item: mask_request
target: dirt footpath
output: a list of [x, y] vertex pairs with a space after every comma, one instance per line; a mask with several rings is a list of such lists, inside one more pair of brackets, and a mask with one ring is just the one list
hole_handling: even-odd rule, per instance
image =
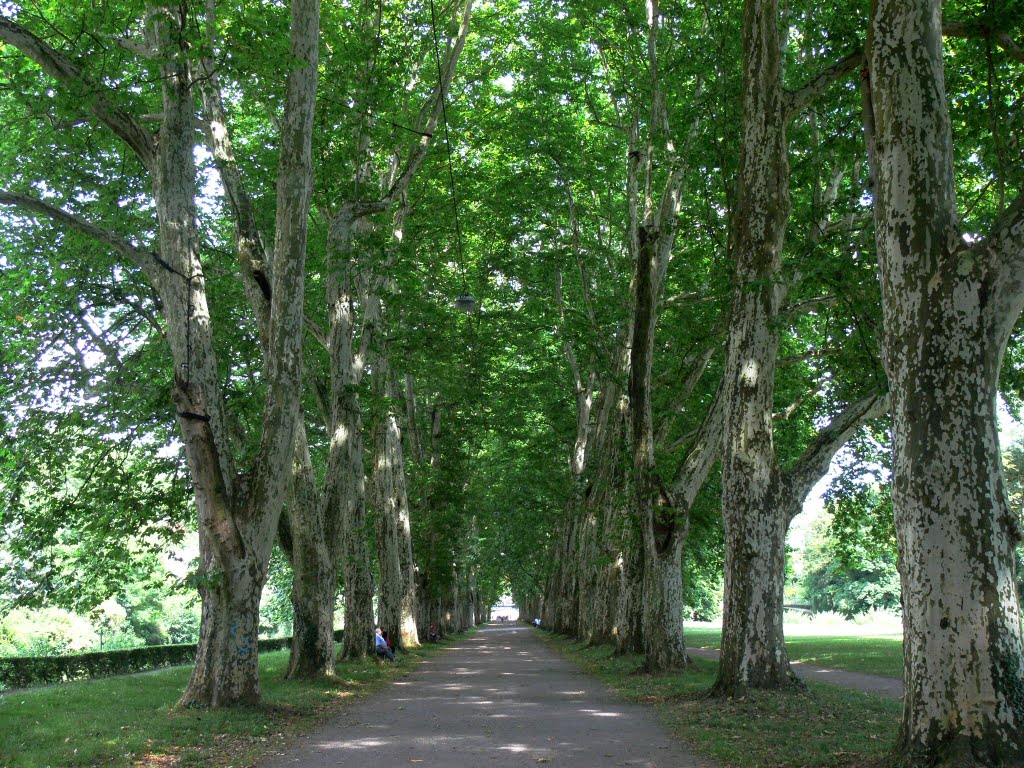
[[545, 648], [531, 627], [504, 624], [485, 627], [471, 638], [424, 662], [409, 675], [344, 713], [318, 731], [298, 741], [290, 752], [261, 763], [261, 768], [325, 768], [329, 766], [416, 766], [424, 768], [496, 768], [550, 763], [561, 768], [597, 768], [619, 766], [646, 768], [712, 768], [713, 762], [692, 755], [670, 737], [649, 709], [625, 702]]

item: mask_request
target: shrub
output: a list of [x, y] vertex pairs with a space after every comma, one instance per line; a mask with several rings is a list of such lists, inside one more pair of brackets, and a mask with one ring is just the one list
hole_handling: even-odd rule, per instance
[[[193, 663], [196, 655], [196, 644], [150, 646], [125, 650], [117, 650], [60, 656], [29, 656], [0, 658], [0, 688], [14, 688], [57, 683], [121, 674], [134, 673], [169, 666]], [[259, 640], [259, 651], [266, 652], [287, 648], [291, 641], [290, 637]], [[334, 637], [340, 641], [341, 631], [337, 631]]]

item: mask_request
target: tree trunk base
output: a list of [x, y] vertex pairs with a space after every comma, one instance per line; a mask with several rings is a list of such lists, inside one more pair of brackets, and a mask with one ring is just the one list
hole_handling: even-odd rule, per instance
[[1014, 744], [1006, 741], [994, 734], [988, 737], [978, 736], [958, 735], [944, 739], [930, 748], [926, 748], [920, 744], [908, 744], [905, 739], [900, 739], [897, 746], [897, 757], [893, 764], [899, 768], [1018, 768], [1024, 764], [1024, 743]]
[[733, 699], [740, 698], [753, 690], [761, 690], [791, 693], [801, 693], [807, 691], [807, 685], [791, 671], [787, 671], [787, 673], [762, 680], [756, 683], [735, 681], [725, 681], [718, 679], [706, 693], [707, 698]]
[[659, 675], [692, 669], [694, 665], [692, 661], [688, 655], [684, 654], [681, 660], [676, 660], [666, 664], [662, 664], [658, 665], [652, 664], [649, 657], [636, 671], [636, 674], [651, 675]]

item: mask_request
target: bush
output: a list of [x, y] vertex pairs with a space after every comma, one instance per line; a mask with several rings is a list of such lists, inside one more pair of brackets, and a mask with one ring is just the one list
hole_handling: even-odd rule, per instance
[[85, 651], [98, 645], [100, 637], [88, 618], [59, 607], [45, 607], [38, 609], [16, 608], [5, 616], [0, 624], [3, 647], [2, 655], [54, 656]]
[[[179, 645], [151, 646], [131, 649], [58, 656], [45, 656], [0, 658], [0, 688], [17, 688], [35, 685], [59, 683], [122, 674], [129, 674], [168, 666], [194, 663], [197, 648], [196, 644]], [[291, 637], [259, 640], [258, 648], [262, 653], [290, 647]], [[341, 640], [341, 630], [335, 632], [335, 640]]]
[[190, 601], [175, 604], [168, 613], [166, 631], [168, 641], [173, 644], [197, 643], [199, 637], [201, 618], [199, 607]]
[[832, 562], [828, 563], [823, 567], [807, 574], [805, 581], [806, 593], [815, 612], [836, 611], [849, 619], [872, 610], [883, 610], [894, 611], [900, 608], [900, 582], [898, 574], [891, 563], [864, 560], [860, 568], [846, 569]]
[[74, 680], [137, 672], [167, 666], [190, 663], [195, 659], [196, 645], [169, 645], [59, 656], [29, 656], [0, 659], [0, 683], [5, 687], [24, 687], [41, 684], [66, 682]]

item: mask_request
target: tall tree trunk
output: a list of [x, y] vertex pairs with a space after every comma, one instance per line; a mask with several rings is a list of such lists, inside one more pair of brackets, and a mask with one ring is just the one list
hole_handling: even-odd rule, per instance
[[[365, 368], [365, 349], [355, 347], [356, 315], [356, 293], [352, 250], [358, 222], [353, 214], [342, 212], [332, 223], [328, 234], [327, 253], [328, 266], [327, 295], [329, 330], [330, 398], [330, 438], [322, 504], [333, 523], [338, 543], [345, 600], [344, 630], [341, 653], [341, 658], [362, 658], [372, 653], [374, 630], [373, 604], [374, 588], [368, 541], [372, 532], [367, 520], [363, 428], [359, 390]], [[364, 320], [363, 341], [368, 344], [370, 327]]]
[[[343, 202], [331, 218], [328, 230], [328, 310], [330, 326], [329, 354], [331, 369], [332, 431], [328, 474], [327, 505], [339, 504], [342, 567], [346, 607], [342, 654], [346, 658], [365, 656], [373, 648], [373, 583], [369, 555], [362, 436], [362, 419], [357, 389], [363, 377], [365, 356], [372, 340], [367, 330], [373, 325], [364, 318], [364, 331], [359, 352], [354, 351], [356, 288], [356, 261], [353, 249], [356, 233], [373, 227], [368, 217], [388, 211], [404, 195], [424, 159], [467, 37], [472, 10], [472, 0], [465, 0], [457, 33], [451, 41], [439, 80], [430, 98], [421, 106], [415, 130], [422, 137], [409, 152], [400, 170], [395, 166], [384, 181], [384, 194], [376, 200], [356, 200]], [[369, 158], [371, 131], [356, 130], [356, 187], [372, 188]], [[376, 73], [364, 73], [358, 99], [364, 104]], [[365, 27], [380, 29], [378, 23]]]
[[674, 504], [656, 473], [651, 405], [650, 398], [657, 296], [656, 279], [658, 234], [645, 225], [639, 229], [639, 245], [636, 259], [634, 324], [629, 383], [635, 499], [644, 550], [643, 614], [643, 636], [646, 670], [654, 672], [683, 667], [687, 662], [683, 630], [682, 546], [687, 532], [688, 518], [677, 519]]
[[[333, 674], [335, 668], [333, 632], [337, 558], [330, 518], [326, 516], [315, 481], [302, 418], [297, 425], [291, 501], [279, 528], [279, 538], [295, 574], [292, 592], [293, 614], [293, 638], [287, 676], [309, 678]], [[234, 217], [236, 249], [243, 287], [256, 319], [264, 356], [270, 357], [272, 271], [259, 228], [253, 203], [237, 165], [216, 64], [211, 57], [201, 60], [203, 75], [199, 82], [202, 95], [207, 139], [225, 190], [225, 199]], [[215, 0], [206, 0], [206, 23], [210, 52], [222, 43], [217, 34]]]
[[341, 657], [346, 658], [361, 658], [371, 653], [374, 630], [373, 604], [374, 586], [368, 545], [369, 527], [367, 522], [361, 409], [358, 388], [362, 368], [353, 351], [354, 303], [349, 277], [336, 274], [328, 278], [328, 302], [331, 309], [330, 343], [331, 347], [332, 428], [323, 504], [337, 515], [341, 568], [345, 594], [345, 613]]
[[300, 429], [296, 440], [292, 500], [290, 513], [292, 537], [291, 563], [293, 571], [292, 600], [294, 618], [290, 658], [286, 678], [311, 678], [335, 674], [334, 635], [334, 610], [337, 591], [337, 547], [331, 546], [333, 538], [325, 528], [326, 518], [317, 489], [304, 428]]
[[785, 527], [779, 508], [780, 476], [775, 453], [772, 420], [778, 334], [775, 326], [783, 291], [779, 276], [783, 240], [789, 213], [788, 169], [777, 0], [746, 0], [743, 25], [744, 61], [742, 143], [732, 235], [736, 264], [725, 376], [726, 402], [722, 486], [722, 503], [726, 550], [726, 567], [722, 651], [715, 691], [729, 696], [749, 687], [778, 687], [794, 683], [782, 634]]
[[[629, 130], [627, 181], [629, 253], [634, 263], [632, 321], [629, 349], [629, 434], [631, 439], [634, 501], [644, 551], [643, 641], [647, 671], [662, 671], [687, 664], [683, 634], [681, 550], [688, 532], [690, 506], [697, 491], [680, 506], [658, 473], [652, 411], [652, 378], [658, 303], [676, 238], [687, 154], [685, 145], [677, 148], [678, 137], [673, 135], [667, 102], [662, 86], [657, 53], [661, 27], [659, 0], [647, 0], [647, 64], [650, 81], [650, 107], [645, 126], [636, 118]], [[709, 470], [704, 450], [700, 451], [702, 474], [689, 477], [699, 490]], [[701, 121], [697, 116], [684, 140], [687, 144], [694, 138]], [[661, 191], [655, 196], [654, 179], [664, 173]], [[641, 130], [646, 131], [646, 141], [640, 142]]]
[[[382, 627], [387, 627], [403, 648], [414, 648], [419, 646], [415, 609], [416, 605], [415, 563], [413, 559], [411, 526], [402, 436], [397, 414], [399, 399], [396, 383], [391, 375], [386, 355], [382, 353], [375, 358], [374, 375], [382, 405], [378, 414], [375, 432], [375, 449], [374, 480], [379, 532], [383, 530], [384, 536], [378, 536], [381, 579], [381, 595], [379, 607]], [[385, 599], [385, 573], [395, 584], [389, 584], [389, 598]], [[384, 625], [385, 615], [389, 623]]]
[[970, 245], [961, 236], [957, 219], [951, 130], [943, 79], [941, 4], [936, 0], [877, 0], [873, 9], [869, 42], [870, 97], [867, 106], [874, 119], [875, 218], [884, 314], [884, 360], [893, 393], [893, 495], [904, 612], [904, 711], [897, 747], [908, 766], [1015, 766], [1024, 762], [1024, 648], [1014, 551], [1019, 535], [1015, 516], [1007, 501], [999, 455], [996, 396], [1001, 361], [1010, 332], [1024, 305], [1024, 204], [1019, 196], [996, 222], [988, 238]]
[[[223, 610], [206, 631], [208, 662], [197, 666], [180, 703], [187, 705], [204, 704], [216, 706], [259, 702], [258, 661], [259, 600], [267, 573], [273, 541], [288, 485], [287, 465], [293, 454], [295, 430], [300, 414], [298, 393], [302, 367], [303, 307], [308, 212], [312, 186], [311, 137], [317, 85], [319, 0], [297, 0], [291, 8], [291, 53], [295, 64], [287, 79], [277, 191], [275, 251], [266, 371], [267, 389], [260, 444], [253, 473], [238, 491], [233, 510], [220, 499], [200, 510], [202, 538], [212, 555], [203, 561], [221, 570], [206, 574], [211, 583], [207, 594], [217, 607], [203, 614], [210, 617]], [[191, 142], [191, 132], [173, 124], [178, 120], [192, 124], [192, 98], [187, 70], [181, 70], [183, 57], [165, 62], [165, 97], [163, 131], [173, 131]], [[208, 426], [212, 421], [204, 410], [196, 410], [187, 380], [176, 389], [181, 422]], [[191, 143], [187, 146], [188, 160], [164, 154], [157, 177], [161, 190], [181, 182], [180, 167], [191, 167]], [[217, 449], [215, 439], [186, 439], [191, 467], [209, 477], [210, 452]], [[169, 223], [171, 229], [191, 231], [191, 220]], [[205, 482], [197, 482], [197, 493], [213, 495]], [[231, 449], [225, 444], [218, 453], [226, 456]], [[213, 680], [201, 678], [203, 674], [213, 674]], [[177, 143], [161, 142], [166, 149]]]
[[478, 600], [478, 594], [476, 586], [476, 579], [475, 566], [471, 565], [466, 568], [466, 595], [467, 593], [466, 606], [467, 610], [465, 624], [468, 629], [477, 626], [478, 622], [478, 614], [476, 609]]
[[599, 614], [595, 603], [599, 598], [598, 584], [601, 567], [599, 556], [599, 541], [601, 534], [598, 524], [598, 518], [592, 502], [596, 500], [592, 492], [583, 506], [581, 518], [581, 531], [577, 546], [575, 571], [577, 575], [576, 604], [573, 611], [577, 618], [573, 633], [576, 638], [585, 642], [592, 642], [598, 630]]
[[[623, 519], [622, 552], [616, 563], [619, 575], [619, 585], [615, 624], [616, 654], [644, 653], [643, 629], [643, 592], [645, 561], [644, 552], [639, 533], [634, 522], [634, 516], [630, 514]], [[623, 510], [623, 515], [633, 510]]]
[[718, 676], [713, 691], [728, 696], [740, 695], [746, 688], [775, 688], [795, 684], [797, 680], [790, 668], [783, 635], [783, 617], [786, 534], [788, 523], [773, 499], [765, 502], [769, 507], [762, 514], [742, 516], [725, 513], [729, 520], [725, 527], [726, 559], [722, 642]]

